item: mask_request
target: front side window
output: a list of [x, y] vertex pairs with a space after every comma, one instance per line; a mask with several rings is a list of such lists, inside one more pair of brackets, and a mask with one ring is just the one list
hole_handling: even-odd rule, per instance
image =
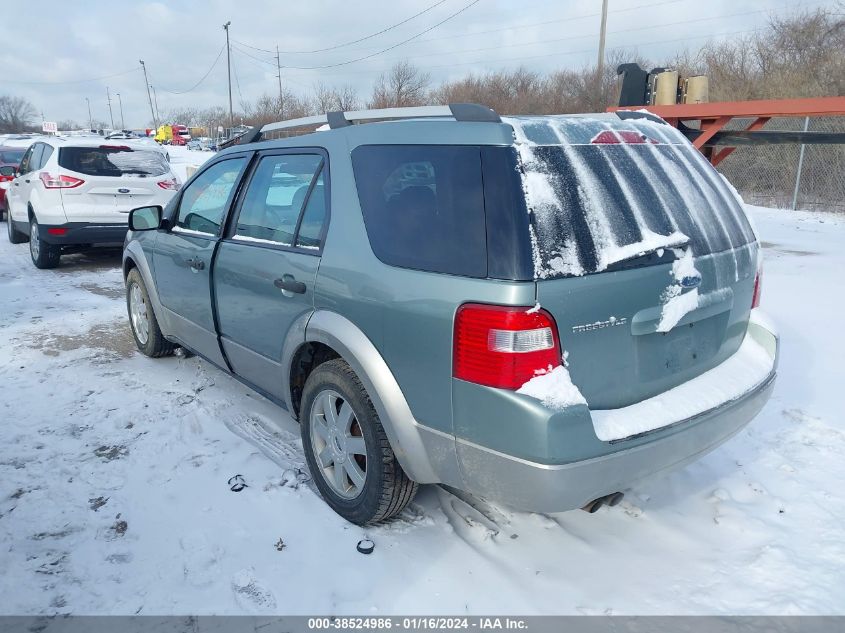
[[22, 174], [28, 173], [30, 170], [30, 166], [33, 153], [34, 149], [34, 146], [30, 146], [25, 152], [19, 166], [19, 172]]
[[176, 224], [176, 228], [213, 235], [217, 235], [227, 207], [246, 160], [243, 156], [216, 163], [197, 176], [184, 190], [181, 199]]
[[[313, 245], [319, 235], [325, 211], [321, 170], [323, 162], [321, 155], [309, 154], [287, 154], [262, 158], [255, 170], [243, 200], [235, 232], [235, 238], [264, 241], [288, 246], [304, 244], [302, 239], [306, 239], [308, 245]], [[297, 241], [296, 232], [303, 209], [308, 220], [308, 236]], [[312, 236], [316, 222], [320, 222], [316, 234]]]
[[374, 145], [357, 147], [352, 153], [354, 174], [369, 241], [375, 255], [386, 264], [413, 269], [484, 278], [487, 274], [486, 225], [480, 148], [470, 146]]

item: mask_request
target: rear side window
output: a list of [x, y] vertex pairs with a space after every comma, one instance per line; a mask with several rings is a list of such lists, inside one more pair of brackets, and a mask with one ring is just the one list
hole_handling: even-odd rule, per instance
[[32, 146], [32, 152], [28, 162], [28, 167], [27, 172], [33, 171], [39, 169], [41, 165], [41, 158], [44, 146], [42, 143], [37, 143]]
[[487, 259], [484, 196], [480, 148], [470, 146], [373, 145], [358, 147], [351, 153], [357, 189], [370, 244], [376, 256], [386, 264], [413, 269], [474, 277], [487, 277]]
[[44, 167], [50, 158], [54, 150], [52, 146], [44, 145], [37, 167], [34, 169], [40, 169]]
[[160, 176], [169, 172], [169, 167], [164, 155], [158, 151], [140, 150], [134, 150], [125, 146], [101, 146], [99, 147], [64, 147], [59, 150], [58, 160], [60, 167], [79, 173], [95, 176], [106, 176], [119, 177], [127, 174], [152, 177]]

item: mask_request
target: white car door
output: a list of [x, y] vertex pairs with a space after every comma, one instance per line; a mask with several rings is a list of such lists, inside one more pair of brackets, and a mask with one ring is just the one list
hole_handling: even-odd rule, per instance
[[25, 221], [27, 217], [27, 205], [31, 191], [34, 185], [33, 180], [38, 177], [33, 167], [39, 164], [43, 149], [43, 144], [35, 143], [28, 148], [21, 161], [19, 169], [19, 175], [12, 181], [7, 193], [10, 216], [17, 221]]

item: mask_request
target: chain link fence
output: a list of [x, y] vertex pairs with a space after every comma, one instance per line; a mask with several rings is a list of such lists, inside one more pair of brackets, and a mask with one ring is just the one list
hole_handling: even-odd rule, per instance
[[[733, 184], [748, 203], [768, 207], [801, 209], [845, 213], [845, 145], [805, 145], [803, 159], [801, 159], [801, 146], [788, 144], [740, 146], [716, 167]], [[845, 117], [811, 117], [807, 120], [802, 117], [782, 117], [772, 119], [764, 126], [764, 130], [803, 130], [806, 122], [808, 131], [845, 132]], [[754, 119], [734, 119], [725, 129], [745, 129]]]

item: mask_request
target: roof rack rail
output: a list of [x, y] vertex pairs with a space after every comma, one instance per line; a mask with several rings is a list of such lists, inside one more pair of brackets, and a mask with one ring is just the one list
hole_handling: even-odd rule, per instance
[[[426, 106], [387, 108], [344, 112], [334, 111], [319, 115], [304, 117], [266, 124], [262, 127], [251, 130], [236, 138], [238, 145], [260, 141], [265, 134], [276, 131], [295, 128], [328, 124], [331, 129], [337, 129], [359, 122], [397, 120], [419, 118], [435, 118], [450, 117], [462, 122], [501, 122], [499, 115], [493, 110], [483, 105], [471, 103], [454, 103], [447, 106]], [[232, 139], [226, 146], [233, 145], [236, 139]]]

